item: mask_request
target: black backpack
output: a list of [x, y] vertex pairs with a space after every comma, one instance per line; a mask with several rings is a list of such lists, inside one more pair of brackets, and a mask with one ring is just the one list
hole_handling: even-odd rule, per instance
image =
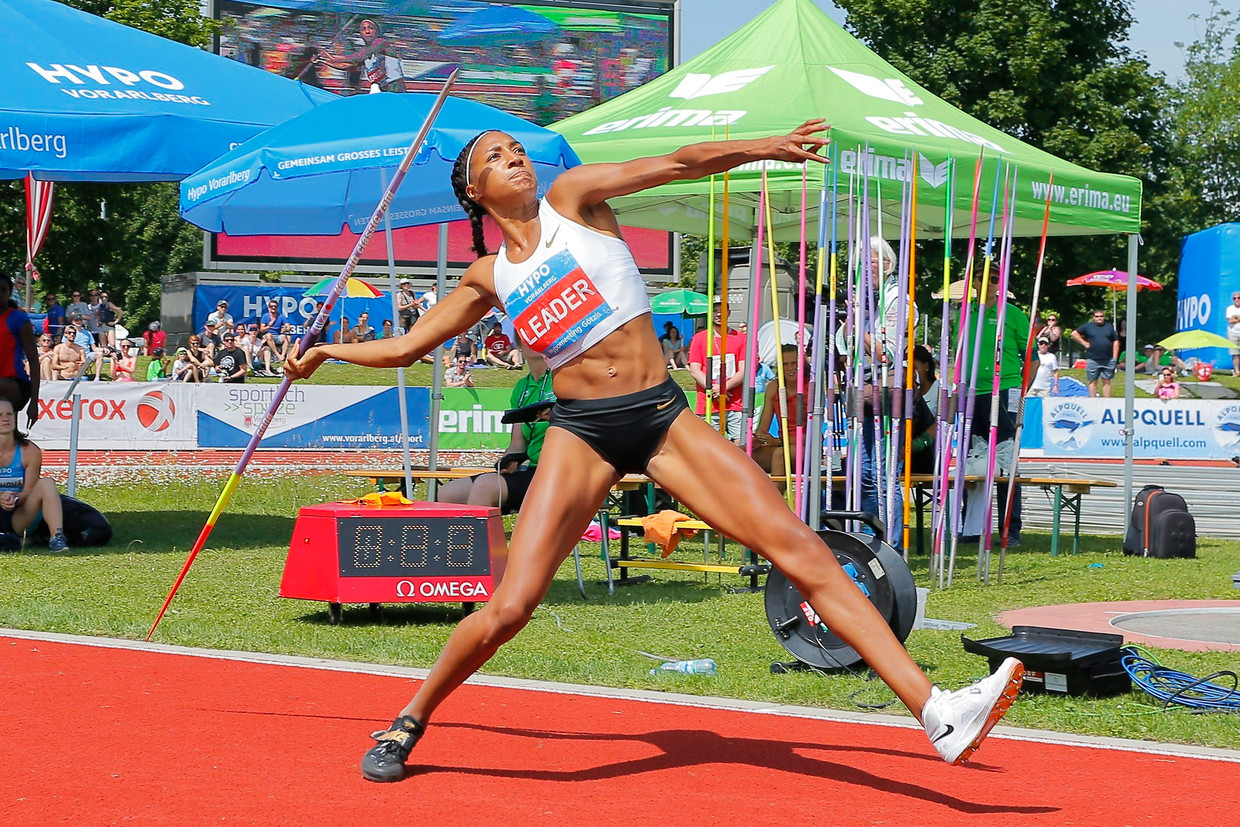
[[1156, 485], [1148, 485], [1140, 490], [1135, 499], [1124, 541], [1123, 548], [1125, 554], [1161, 558], [1196, 558], [1196, 534], [1195, 523], [1183, 498]]

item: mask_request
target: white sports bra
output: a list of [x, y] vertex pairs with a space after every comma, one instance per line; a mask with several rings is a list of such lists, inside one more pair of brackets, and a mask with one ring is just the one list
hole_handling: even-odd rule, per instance
[[494, 288], [507, 314], [513, 321], [517, 334], [536, 351], [543, 354], [550, 369], [557, 368], [589, 349], [622, 325], [651, 310], [643, 280], [626, 242], [559, 216], [544, 197], [539, 204], [541, 235], [533, 255], [522, 263], [511, 263], [501, 245], [494, 267]]

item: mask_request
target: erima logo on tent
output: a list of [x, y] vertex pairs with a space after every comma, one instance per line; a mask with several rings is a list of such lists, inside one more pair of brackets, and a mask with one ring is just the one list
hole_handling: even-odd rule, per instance
[[687, 73], [668, 97], [689, 100], [710, 95], [728, 93], [742, 89], [769, 71], [773, 66], [733, 71], [715, 75]]
[[905, 86], [904, 82], [898, 79], [882, 79], [859, 73], [834, 67], [827, 67], [834, 73], [859, 91], [868, 96], [912, 106], [921, 105], [925, 102]]
[[947, 181], [949, 166], [950, 161], [945, 161], [940, 164], [936, 165], [925, 156], [919, 153], [918, 162], [918, 169], [921, 176], [931, 187], [938, 188]]

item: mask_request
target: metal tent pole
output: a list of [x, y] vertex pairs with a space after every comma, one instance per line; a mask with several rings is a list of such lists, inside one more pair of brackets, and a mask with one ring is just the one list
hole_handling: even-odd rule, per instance
[[1125, 514], [1133, 501], [1133, 479], [1135, 392], [1135, 353], [1136, 329], [1137, 267], [1139, 235], [1134, 233], [1128, 236], [1128, 280], [1126, 294], [1126, 308], [1127, 328], [1125, 345], [1126, 349], [1125, 370], [1125, 410], [1123, 431], [1125, 443], [1124, 476], [1124, 492]]
[[[433, 373], [429, 429], [430, 446], [428, 467], [431, 472], [438, 470], [438, 439], [439, 417], [443, 393], [443, 348], [441, 344], [436, 346], [433, 352]], [[446, 278], [448, 247], [448, 225], [442, 222], [439, 226], [436, 284], [437, 299], [442, 300], [446, 292]], [[427, 484], [428, 500], [434, 500], [437, 492], [437, 481], [430, 477]]]
[[[409, 423], [406, 394], [406, 384], [405, 367], [397, 367], [398, 406], [401, 429], [401, 442], [403, 454], [403, 466], [405, 478], [405, 495], [411, 498], [414, 490], [411, 471], [412, 467], [409, 440]], [[385, 212], [384, 216], [386, 245], [393, 329], [399, 336], [406, 332], [398, 329], [400, 319], [397, 300], [398, 286], [394, 260], [394, 251], [390, 212]], [[381, 169], [381, 179], [385, 192], [387, 184], [387, 172]]]

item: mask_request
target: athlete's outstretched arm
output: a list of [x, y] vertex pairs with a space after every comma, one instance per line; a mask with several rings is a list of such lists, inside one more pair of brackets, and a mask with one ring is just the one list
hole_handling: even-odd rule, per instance
[[492, 269], [494, 257], [490, 256], [474, 262], [462, 277], [459, 285], [422, 316], [409, 332], [399, 337], [347, 344], [332, 344], [313, 347], [299, 358], [290, 353], [284, 370], [294, 380], [309, 377], [326, 359], [337, 359], [359, 365], [378, 368], [407, 367], [442, 343], [479, 322], [498, 301], [494, 294]]
[[678, 180], [694, 180], [725, 171], [749, 162], [764, 160], [778, 160], [796, 163], [807, 161], [827, 162], [820, 150], [830, 142], [823, 133], [829, 129], [822, 118], [804, 122], [789, 134], [762, 139], [707, 142], [689, 145], [666, 155], [638, 159], [620, 163], [582, 165], [561, 174], [549, 191], [548, 198], [557, 211], [566, 211], [571, 218], [575, 209], [585, 213], [610, 198], [630, 194]]

